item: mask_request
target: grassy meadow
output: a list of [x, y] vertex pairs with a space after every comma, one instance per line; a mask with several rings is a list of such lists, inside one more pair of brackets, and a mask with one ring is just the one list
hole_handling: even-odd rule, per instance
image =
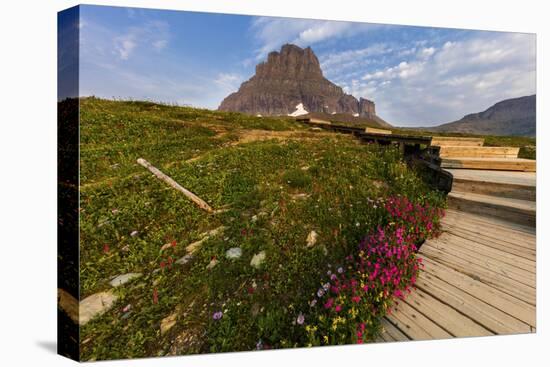
[[[81, 299], [98, 292], [111, 289], [110, 280], [120, 274], [141, 273], [140, 277], [114, 289], [118, 298], [113, 308], [87, 323], [81, 330], [81, 351], [83, 360], [123, 358], [307, 346], [310, 338], [296, 315], [306, 315], [327, 271], [344, 263], [344, 258], [354, 251], [365, 236], [388, 222], [383, 206], [385, 198], [403, 195], [415, 203], [444, 207], [444, 196], [428, 188], [416, 173], [407, 168], [396, 150], [361, 144], [351, 136], [319, 131], [285, 118], [258, 117], [142, 102], [111, 101], [84, 97], [80, 107], [80, 281]], [[139, 158], [145, 159], [218, 210], [214, 215], [201, 210], [182, 194], [165, 184], [135, 162]], [[187, 247], [198, 242], [195, 251], [189, 256]], [[375, 321], [371, 325], [374, 334], [378, 326]], [[339, 338], [329, 344], [340, 344]]]

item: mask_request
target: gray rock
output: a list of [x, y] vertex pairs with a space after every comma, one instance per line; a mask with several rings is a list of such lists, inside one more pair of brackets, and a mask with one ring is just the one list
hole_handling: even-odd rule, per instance
[[259, 268], [264, 261], [266, 256], [266, 255], [265, 251], [262, 251], [257, 254], [254, 255], [251, 260], [250, 265], [254, 267], [255, 268]]
[[161, 335], [163, 335], [171, 329], [176, 323], [178, 315], [178, 312], [175, 312], [170, 315], [162, 319], [160, 327]]
[[242, 256], [242, 252], [241, 248], [237, 247], [233, 247], [226, 251], [226, 258], [229, 259], [236, 259], [241, 257]]
[[218, 263], [217, 259], [212, 259], [208, 265], [207, 264], [206, 269], [210, 269], [214, 268], [217, 264]]
[[176, 261], [174, 262], [177, 264], [184, 265], [188, 263], [193, 257], [193, 256], [191, 253], [184, 256]]
[[318, 236], [318, 235], [313, 229], [308, 235], [306, 240], [307, 244], [307, 247], [312, 247], [316, 244]]
[[226, 228], [225, 226], [220, 226], [220, 227], [210, 230], [201, 234], [202, 237], [211, 237], [216, 236], [222, 233]]
[[194, 252], [195, 251], [207, 240], [222, 233], [225, 229], [224, 225], [219, 227], [214, 229], [203, 233], [201, 235], [202, 239], [194, 242], [190, 244], [186, 247], [186, 251], [190, 253]]
[[110, 309], [118, 298], [112, 290], [108, 291], [97, 293], [90, 296], [81, 301], [79, 307], [79, 324], [82, 326], [91, 320], [91, 319], [104, 313]]
[[143, 275], [140, 273], [126, 273], [128, 274], [119, 275], [112, 279], [109, 284], [113, 287], [117, 287], [122, 285], [134, 279], [141, 277]]
[[190, 244], [186, 247], [186, 251], [190, 253], [191, 253], [197, 250], [209, 237], [204, 237], [203, 239], [196, 241]]

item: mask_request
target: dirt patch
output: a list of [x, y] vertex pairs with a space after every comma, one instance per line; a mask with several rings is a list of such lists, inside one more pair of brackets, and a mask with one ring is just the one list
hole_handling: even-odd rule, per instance
[[172, 356], [188, 354], [195, 354], [200, 353], [203, 348], [204, 344], [204, 332], [200, 328], [194, 327], [190, 327], [175, 337], [171, 344], [167, 354], [168, 356]]
[[257, 130], [240, 130], [236, 132], [239, 138], [234, 144], [239, 144], [252, 142], [254, 141], [269, 140], [273, 139], [280, 140], [296, 139], [303, 140], [310, 140], [319, 139], [323, 137], [329, 136], [333, 136], [333, 133], [327, 133], [317, 132], [315, 133], [299, 131], [279, 131]]
[[[232, 146], [258, 141], [270, 140], [274, 139], [279, 141], [292, 140], [292, 139], [299, 140], [315, 140], [327, 137], [334, 136], [334, 133], [328, 132], [313, 132], [315, 133], [304, 131], [273, 131], [256, 129], [258, 130], [242, 129], [244, 130], [236, 130], [231, 132], [237, 135], [237, 140], [228, 143], [227, 145]], [[229, 131], [225, 130], [221, 126], [217, 131], [214, 127], [218, 125], [208, 125], [207, 127], [215, 131], [216, 131], [218, 137], [229, 133]], [[192, 163], [201, 159], [206, 153], [204, 154], [200, 154], [185, 161], [187, 163]]]

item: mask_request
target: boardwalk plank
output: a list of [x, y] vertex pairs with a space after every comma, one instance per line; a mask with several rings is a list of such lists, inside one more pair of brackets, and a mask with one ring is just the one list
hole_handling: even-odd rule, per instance
[[523, 247], [503, 241], [497, 241], [483, 235], [474, 233], [459, 227], [454, 226], [446, 223], [444, 233], [449, 233], [454, 236], [459, 237], [468, 242], [477, 244], [513, 255], [528, 261], [524, 264], [529, 264], [530, 262], [535, 263], [536, 257], [536, 250]]
[[536, 327], [536, 310], [534, 306], [524, 301], [510, 295], [498, 289], [477, 280], [469, 276], [448, 267], [444, 265], [424, 254], [422, 257], [426, 265], [424, 270], [428, 273], [448, 283], [481, 300], [526, 323], [531, 326]]
[[[472, 213], [471, 216], [455, 214], [451, 212], [442, 221], [442, 225], [452, 225], [466, 230], [470, 230], [475, 233], [500, 241], [508, 242], [511, 244], [519, 245], [526, 248], [535, 249], [536, 229], [511, 222], [509, 226], [504, 225], [498, 218], [494, 217], [490, 221], [478, 219], [480, 217]], [[509, 234], [509, 236], [503, 237], [503, 233]], [[528, 227], [532, 231], [526, 231]]]
[[486, 328], [496, 334], [506, 334], [531, 332], [532, 328], [526, 323], [489, 304], [461, 289], [440, 279], [424, 270], [418, 279], [417, 287], [423, 291], [444, 302], [454, 309], [459, 311]]
[[480, 228], [491, 229], [497, 232], [501, 230], [508, 232], [510, 232], [514, 239], [518, 239], [523, 241], [536, 239], [536, 229], [532, 227], [506, 221], [493, 217], [489, 218], [478, 214], [461, 212], [451, 209], [447, 209], [447, 214], [443, 221], [453, 221], [459, 225], [463, 224]]
[[469, 243], [462, 243], [444, 234], [436, 241], [431, 241], [425, 245], [445, 253], [453, 257], [459, 258], [487, 269], [499, 275], [501, 275], [530, 287], [534, 288], [536, 280], [536, 276], [533, 271], [528, 271], [519, 267], [511, 261], [504, 262], [499, 260], [492, 254], [483, 253], [482, 246], [478, 246], [478, 252], [468, 248]]
[[390, 339], [387, 341], [406, 341], [410, 340], [406, 335], [389, 321], [385, 318], [384, 317], [381, 321], [382, 326], [384, 331], [381, 334], [384, 339]]
[[529, 226], [536, 227], [536, 204], [532, 201], [498, 197], [497, 196], [485, 195], [468, 192], [460, 192], [453, 190], [448, 196], [448, 204], [450, 208], [476, 214], [485, 215]]
[[405, 299], [405, 302], [428, 317], [452, 335], [456, 337], [481, 336], [495, 335], [482, 326], [437, 299], [420, 289], [417, 289], [415, 292]]
[[507, 171], [521, 171], [532, 172], [536, 171], [536, 161], [527, 159], [515, 158], [463, 158], [442, 158], [441, 168], [468, 169], [498, 170]]
[[404, 333], [411, 338], [416, 340], [425, 339], [440, 339], [453, 337], [452, 335], [423, 314], [419, 312], [405, 302], [399, 301], [397, 305], [392, 307], [393, 311], [391, 315], [387, 318]]
[[422, 248], [422, 254], [426, 255], [442, 264], [452, 268], [457, 271], [467, 275], [479, 281], [489, 285], [521, 300], [525, 300], [528, 304], [535, 305], [536, 293], [534, 289], [518, 281], [502, 275], [502, 270], [498, 273], [476, 264], [474, 262], [462, 259], [432, 247], [424, 245]]
[[458, 249], [471, 254], [474, 256], [481, 256], [516, 267], [531, 274], [534, 280], [534, 274], [536, 270], [536, 263], [534, 260], [528, 259], [519, 255], [508, 252], [501, 249], [492, 247], [481, 241], [475, 241], [471, 239], [466, 239], [458, 234], [454, 231], [447, 231], [440, 238], [443, 243], [452, 243]]

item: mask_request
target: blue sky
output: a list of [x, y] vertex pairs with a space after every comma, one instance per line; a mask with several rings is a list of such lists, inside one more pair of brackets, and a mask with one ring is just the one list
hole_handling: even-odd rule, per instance
[[284, 18], [248, 16], [96, 6], [80, 6], [80, 95], [127, 99], [147, 99], [216, 109], [221, 100], [254, 74], [255, 65], [264, 60], [268, 52], [279, 49], [285, 43], [294, 43], [302, 47], [311, 46], [318, 57], [325, 76], [358, 98], [365, 97], [375, 101], [378, 114], [392, 124], [400, 126], [428, 126], [455, 120], [468, 113], [481, 111], [500, 100], [536, 93], [536, 48], [534, 35], [503, 32], [495, 32]]

